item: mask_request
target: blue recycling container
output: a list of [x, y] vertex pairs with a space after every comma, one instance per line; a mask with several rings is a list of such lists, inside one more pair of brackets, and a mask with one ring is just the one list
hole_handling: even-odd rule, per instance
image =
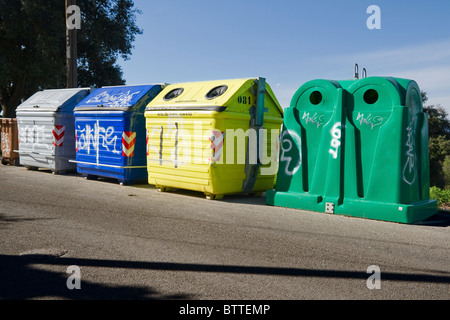
[[95, 90], [77, 105], [74, 110], [76, 137], [76, 156], [77, 172], [81, 174], [87, 179], [94, 179], [98, 177], [104, 177], [117, 179], [121, 185], [134, 183], [138, 181], [146, 181], [148, 177], [146, 158], [146, 137], [145, 118], [144, 114], [146, 105], [163, 89], [164, 85], [156, 84], [152, 85], [122, 86], [104, 87]]

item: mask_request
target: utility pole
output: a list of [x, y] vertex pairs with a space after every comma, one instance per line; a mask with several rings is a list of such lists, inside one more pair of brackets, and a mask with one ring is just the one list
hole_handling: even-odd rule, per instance
[[73, 5], [76, 5], [76, 0], [65, 0], [66, 18], [66, 45], [67, 63], [66, 68], [67, 66], [67, 88], [74, 88], [78, 87], [77, 68], [77, 28], [69, 27], [68, 21], [69, 17], [68, 8]]

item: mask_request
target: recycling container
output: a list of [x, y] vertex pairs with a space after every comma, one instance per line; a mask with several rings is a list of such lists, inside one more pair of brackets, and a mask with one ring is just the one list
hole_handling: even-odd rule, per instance
[[17, 118], [0, 118], [1, 134], [1, 143], [2, 159], [1, 161], [4, 166], [9, 164], [14, 165], [19, 165], [19, 154], [17, 153], [18, 147], [18, 135]]
[[313, 80], [306, 83], [299, 88], [285, 112], [284, 127], [280, 143], [280, 165], [275, 188], [266, 192], [266, 203], [272, 205], [402, 223], [413, 223], [428, 218], [437, 212], [436, 200], [429, 200], [428, 119], [423, 110], [420, 90], [416, 82], [412, 80], [388, 77], [367, 77], [362, 79], [337, 81]]
[[81, 174], [87, 179], [102, 177], [117, 179], [121, 185], [134, 183], [141, 180], [147, 181], [146, 158], [146, 136], [144, 112], [146, 105], [164, 88], [160, 83], [151, 85], [119, 86], [98, 88], [77, 105], [74, 112], [75, 116], [76, 142], [76, 158], [77, 172]]
[[225, 194], [242, 193], [258, 194], [273, 188], [278, 165], [278, 139], [283, 118], [283, 111], [270, 87], [263, 78], [238, 79], [180, 83], [167, 86], [146, 108], [148, 182], [162, 191], [173, 189], [186, 189], [204, 193], [207, 199], [221, 199]]
[[33, 170], [40, 168], [50, 169], [54, 174], [75, 171], [76, 166], [68, 161], [75, 157], [75, 134], [73, 109], [90, 91], [86, 88], [75, 88], [73, 89], [52, 89], [39, 91], [17, 107], [16, 111], [19, 131], [19, 155], [21, 165]]

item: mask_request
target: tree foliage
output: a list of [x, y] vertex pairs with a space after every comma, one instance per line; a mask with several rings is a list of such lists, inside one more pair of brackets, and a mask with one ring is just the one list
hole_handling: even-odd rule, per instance
[[[429, 127], [429, 144], [430, 166], [430, 185], [442, 188], [446, 187], [446, 178], [444, 168], [444, 162], [446, 158], [450, 156], [450, 122], [447, 117], [448, 115], [445, 109], [439, 105], [431, 105], [427, 106], [424, 106], [424, 111], [428, 114]], [[423, 102], [427, 101], [426, 93], [422, 92], [422, 96]]]
[[450, 191], [450, 155], [447, 155], [444, 160], [443, 163], [442, 168], [444, 176], [446, 189], [449, 189]]
[[125, 60], [131, 55], [132, 45], [137, 34], [142, 34], [142, 30], [137, 27], [135, 23], [135, 14], [140, 12], [134, 8], [133, 0], [116, 0], [112, 1], [92, 0], [86, 0], [84, 1], [78, 1], [82, 14], [82, 28], [78, 31], [79, 83], [82, 86], [99, 86], [124, 84], [125, 82], [122, 77], [122, 71], [116, 64], [117, 60], [119, 56]]
[[[0, 0], [0, 101], [4, 117], [14, 117], [16, 108], [22, 100], [27, 98], [38, 90], [50, 88], [66, 88], [66, 39], [65, 0]], [[117, 64], [118, 58], [128, 59], [131, 54], [132, 46], [136, 35], [143, 33], [136, 25], [136, 14], [140, 12], [134, 8], [133, 0], [78, 0], [77, 4], [81, 10], [82, 17], [81, 30], [78, 30], [78, 74], [79, 86], [100, 86], [121, 84], [125, 83], [121, 69]]]

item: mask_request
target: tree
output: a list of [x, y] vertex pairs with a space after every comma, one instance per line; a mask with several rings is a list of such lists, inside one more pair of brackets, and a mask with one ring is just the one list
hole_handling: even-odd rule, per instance
[[79, 5], [82, 13], [82, 27], [78, 34], [79, 66], [78, 70], [79, 76], [79, 85], [84, 87], [95, 86], [115, 85], [124, 84], [121, 68], [116, 65], [117, 60], [119, 56], [125, 60], [128, 60], [133, 48], [132, 44], [137, 34], [142, 34], [142, 30], [137, 27], [135, 23], [135, 14], [141, 12], [135, 9], [132, 0], [116, 0], [112, 1], [94, 0], [89, 1], [80, 1]]
[[[430, 166], [430, 185], [439, 187], [440, 188], [444, 188], [446, 184], [444, 170], [444, 162], [446, 157], [450, 156], [450, 122], [447, 118], [448, 115], [445, 109], [439, 105], [430, 105], [428, 106], [424, 106], [424, 112], [427, 112], [429, 123], [429, 144]], [[427, 97], [425, 92], [422, 92], [422, 98], [423, 102], [427, 101]]]
[[446, 189], [449, 189], [450, 191], [450, 155], [447, 155], [444, 160], [442, 168], [444, 175]]
[[450, 141], [443, 136], [438, 136], [436, 137], [430, 137], [429, 142], [430, 166], [430, 186], [436, 186], [442, 189], [446, 186], [445, 175], [443, 169], [443, 165], [446, 158], [450, 153]]
[[[66, 37], [65, 4], [64, 0], [0, 0], [0, 102], [3, 112], [3, 117], [11, 118], [15, 116], [15, 109], [22, 101], [41, 89], [66, 87]], [[84, 87], [95, 86], [116, 85], [125, 83], [121, 69], [117, 64], [117, 58], [129, 59], [136, 35], [143, 33], [136, 25], [136, 15], [140, 12], [134, 8], [133, 0], [78, 0], [77, 4], [81, 10], [82, 19], [81, 28], [78, 32], [78, 85]]]

